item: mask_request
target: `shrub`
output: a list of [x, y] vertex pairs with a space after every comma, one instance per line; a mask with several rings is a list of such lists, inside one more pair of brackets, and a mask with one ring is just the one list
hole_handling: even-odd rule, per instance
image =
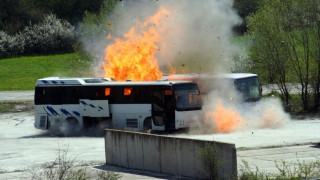
[[46, 17], [45, 18], [42, 23], [34, 25], [27, 26], [21, 33], [23, 36], [25, 42], [24, 49], [24, 54], [45, 54], [61, 52], [72, 52], [72, 46], [75, 42], [74, 28], [71, 24], [66, 21], [56, 18], [56, 16], [51, 14]]
[[89, 179], [108, 180], [117, 180], [121, 178], [122, 176], [121, 174], [115, 171], [111, 170], [104, 170], [97, 174], [90, 174], [87, 169], [79, 167], [79, 164], [77, 168], [77, 165], [76, 158], [69, 155], [69, 147], [65, 150], [62, 151], [59, 146], [58, 155], [58, 157], [52, 162], [46, 162], [39, 166], [34, 166], [29, 169], [29, 172], [32, 177], [31, 178], [31, 179], [36, 180], [41, 180], [45, 179], [50, 180], [85, 180]]
[[210, 179], [218, 179], [218, 172], [221, 167], [222, 164], [220, 160], [219, 159], [219, 154], [215, 146], [207, 146], [199, 150], [199, 155], [202, 161], [204, 166], [209, 173], [210, 175]]
[[13, 55], [17, 55], [23, 53], [24, 47], [24, 38], [21, 38], [24, 36], [20, 33], [19, 33], [14, 36], [9, 35], [5, 32], [4, 31], [0, 31], [0, 58], [3, 57], [7, 57]]
[[23, 55], [36, 54], [45, 54], [64, 53], [73, 51], [73, 45], [76, 41], [76, 34], [72, 25], [66, 21], [56, 18], [56, 16], [51, 14], [51, 15], [46, 16], [42, 22], [34, 25], [30, 23], [30, 25], [24, 28], [24, 30], [14, 35], [8, 35], [5, 31], [0, 31], [0, 58], [11, 56]]
[[318, 158], [317, 160], [312, 162], [300, 161], [297, 158], [297, 162], [288, 163], [283, 160], [277, 161], [275, 161], [275, 166], [277, 170], [276, 172], [264, 172], [260, 170], [257, 166], [253, 169], [250, 168], [248, 162], [244, 161], [242, 161], [243, 165], [241, 166], [240, 175], [238, 179], [241, 180], [294, 180], [311, 179], [320, 176], [320, 163]]

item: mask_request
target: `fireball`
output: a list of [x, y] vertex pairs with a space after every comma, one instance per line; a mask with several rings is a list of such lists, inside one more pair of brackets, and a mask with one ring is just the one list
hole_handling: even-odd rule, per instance
[[144, 23], [139, 23], [134, 27], [131, 28], [128, 33], [126, 33], [122, 39], [118, 38], [114, 38], [113, 41], [114, 43], [110, 45], [106, 48], [106, 52], [105, 61], [103, 65], [105, 72], [105, 77], [110, 77], [116, 80], [120, 81], [124, 81], [129, 79], [135, 81], [148, 81], [161, 79], [162, 74], [159, 68], [157, 59], [155, 58], [155, 54], [160, 50], [157, 44], [160, 40], [160, 34], [161, 28], [159, 27], [161, 18], [166, 17], [169, 13], [165, 8], [161, 7], [157, 13], [153, 16], [145, 19]]

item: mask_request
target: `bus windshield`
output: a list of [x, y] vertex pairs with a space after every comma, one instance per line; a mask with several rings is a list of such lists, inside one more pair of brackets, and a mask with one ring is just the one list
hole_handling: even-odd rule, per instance
[[249, 77], [251, 78], [237, 79], [234, 82], [234, 83], [236, 90], [241, 94], [243, 99], [246, 101], [256, 101], [260, 99], [261, 99], [261, 94], [259, 82], [257, 77]]
[[174, 85], [173, 87], [176, 104], [176, 108], [178, 111], [193, 110], [200, 110], [201, 108], [201, 103], [200, 96], [198, 88], [196, 84], [181, 84], [179, 85]]

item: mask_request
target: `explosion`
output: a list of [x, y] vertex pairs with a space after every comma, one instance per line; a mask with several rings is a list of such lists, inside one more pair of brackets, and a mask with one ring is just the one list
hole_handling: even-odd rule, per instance
[[245, 121], [245, 119], [240, 116], [238, 112], [234, 109], [230, 108], [225, 108], [221, 103], [217, 103], [215, 111], [206, 111], [205, 118], [205, 123], [208, 124], [211, 129], [212, 132], [216, 132], [227, 133], [234, 131], [240, 128], [241, 126]]
[[284, 112], [281, 103], [278, 99], [272, 98], [263, 99], [258, 102], [254, 104], [245, 104], [249, 102], [242, 102], [222, 103], [222, 99], [215, 97], [217, 101], [205, 104], [204, 127], [207, 133], [229, 133], [241, 130], [246, 130], [266, 128], [276, 128], [280, 127], [289, 121], [290, 118], [288, 114]]
[[138, 23], [136, 27], [132, 27], [128, 33], [124, 35], [124, 39], [117, 38], [113, 39], [114, 43], [106, 48], [106, 52], [105, 61], [103, 65], [105, 72], [105, 77], [110, 77], [116, 80], [120, 81], [124, 81], [128, 79], [135, 81], [149, 81], [161, 79], [162, 75], [161, 71], [159, 69], [158, 63], [155, 57], [155, 53], [160, 50], [157, 45], [160, 40], [160, 36], [159, 34], [161, 30], [160, 25], [160, 19], [169, 15], [169, 11], [162, 7], [160, 7], [157, 13], [153, 16], [148, 18], [142, 23]]

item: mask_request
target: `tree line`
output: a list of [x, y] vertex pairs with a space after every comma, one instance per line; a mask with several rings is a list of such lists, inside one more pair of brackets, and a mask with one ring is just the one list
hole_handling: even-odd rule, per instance
[[101, 20], [103, 13], [105, 15], [113, 9], [117, 1], [118, 0], [97, 0], [93, 1], [85, 0], [70, 0], [66, 1], [62, 0], [20, 0], [14, 1], [8, 0], [0, 1], [0, 7], [3, 11], [0, 11], [0, 58], [23, 55], [40, 54], [50, 54], [72, 52], [79, 49], [80, 37], [83, 32], [84, 23], [82, 22], [91, 23], [89, 18], [95, 17], [96, 20]]
[[257, 12], [248, 17], [248, 31], [245, 38], [249, 40], [248, 58], [247, 63], [251, 65], [247, 70], [253, 72], [258, 73], [265, 82], [272, 83], [276, 83], [281, 92], [281, 97], [287, 105], [290, 105], [290, 88], [289, 83], [299, 83], [302, 106], [305, 112], [316, 111], [319, 109], [320, 91], [320, 0], [261, 0]]
[[[18, 32], [23, 30], [26, 25], [27, 27], [30, 23], [36, 24], [42, 21], [44, 17], [50, 14], [54, 14], [57, 18], [62, 19], [68, 21], [72, 25], [82, 22], [85, 12], [94, 13], [99, 13], [104, 3], [110, 3], [109, 0], [53, 0], [0, 0], [0, 7], [1, 8], [0, 15], [0, 30], [4, 31], [10, 35], [13, 35]], [[250, 13], [255, 12], [257, 8], [257, 4], [258, 0], [235, 0], [234, 7], [238, 12], [241, 17], [245, 19]], [[242, 33], [246, 31], [245, 20], [244, 23], [238, 27], [235, 28], [238, 33]]]
[[31, 23], [36, 24], [42, 21], [44, 17], [50, 14], [54, 14], [58, 18], [67, 21], [72, 25], [76, 25], [78, 23], [82, 21], [83, 16], [86, 11], [91, 13], [95, 13], [99, 12], [101, 7], [103, 4], [103, 0], [93, 0], [95, 1], [88, 0], [67, 0], [69, 1], [61, 0], [0, 0], [0, 7], [1, 8], [0, 15], [0, 30], [4, 31], [10, 35], [13, 35], [22, 30]]

